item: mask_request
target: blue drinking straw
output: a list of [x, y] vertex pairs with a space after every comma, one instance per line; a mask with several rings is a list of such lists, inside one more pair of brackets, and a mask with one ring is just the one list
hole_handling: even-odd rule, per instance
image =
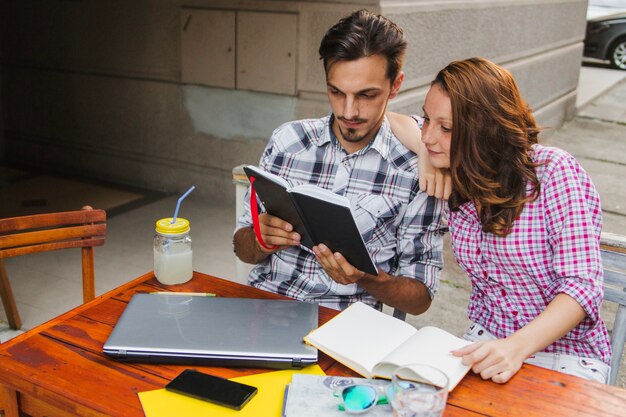
[[174, 224], [176, 221], [181, 203], [183, 199], [185, 199], [195, 188], [196, 187], [192, 185], [178, 200], [175, 210], [173, 218], [170, 224]]

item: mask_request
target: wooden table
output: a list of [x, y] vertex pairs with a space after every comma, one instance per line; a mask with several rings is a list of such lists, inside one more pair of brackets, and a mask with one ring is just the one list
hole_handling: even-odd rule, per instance
[[[150, 273], [103, 295], [21, 335], [0, 346], [0, 383], [2, 387], [2, 402], [7, 416], [18, 416], [18, 409], [29, 415], [54, 417], [83, 416], [144, 416], [137, 392], [161, 388], [187, 366], [174, 365], [134, 364], [116, 362], [102, 353], [102, 347], [133, 293], [169, 290], [201, 292], [213, 292], [222, 297], [285, 298], [273, 294], [196, 272], [189, 283], [167, 288], [160, 285]], [[536, 367], [526, 365], [508, 384], [498, 385], [469, 373], [450, 395], [444, 416], [626, 416], [626, 390], [592, 382]], [[267, 372], [263, 369], [198, 367], [205, 372], [230, 377]], [[319, 364], [328, 374], [356, 376], [353, 372], [320, 352]], [[338, 312], [320, 307], [320, 325], [331, 318]]]

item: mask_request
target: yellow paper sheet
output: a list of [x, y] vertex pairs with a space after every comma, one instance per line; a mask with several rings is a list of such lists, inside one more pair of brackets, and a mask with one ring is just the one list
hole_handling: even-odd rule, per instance
[[288, 370], [274, 371], [265, 373], [234, 378], [231, 380], [258, 387], [258, 393], [239, 411], [228, 408], [161, 389], [138, 393], [146, 417], [164, 417], [183, 416], [188, 417], [205, 416], [218, 417], [223, 416], [252, 417], [280, 417], [283, 403], [284, 388], [291, 380], [293, 373], [300, 373], [322, 375], [326, 374], [317, 364], [298, 370]]

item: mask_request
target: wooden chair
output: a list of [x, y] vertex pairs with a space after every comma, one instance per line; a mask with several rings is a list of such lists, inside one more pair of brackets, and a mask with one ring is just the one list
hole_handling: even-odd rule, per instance
[[21, 328], [21, 321], [3, 260], [5, 258], [41, 252], [72, 248], [81, 248], [82, 254], [83, 301], [87, 302], [95, 298], [94, 269], [94, 262], [93, 247], [104, 245], [106, 230], [106, 212], [102, 210], [94, 210], [89, 206], [85, 206], [80, 210], [0, 219], [0, 294], [10, 327], [15, 330]]
[[618, 304], [616, 315], [611, 336], [611, 345], [613, 353], [611, 364], [611, 370], [609, 381], [610, 385], [615, 385], [625, 343], [626, 343], [626, 237], [607, 233], [603, 233], [601, 240], [601, 253], [604, 270], [604, 300]]

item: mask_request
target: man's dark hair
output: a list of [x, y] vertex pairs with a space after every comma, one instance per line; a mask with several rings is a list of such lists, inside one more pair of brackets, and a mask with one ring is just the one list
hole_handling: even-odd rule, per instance
[[387, 77], [391, 82], [395, 80], [401, 69], [407, 46], [407, 41], [401, 28], [392, 21], [381, 15], [375, 15], [364, 9], [361, 9], [343, 18], [326, 32], [321, 42], [319, 50], [320, 57], [323, 61], [325, 70], [327, 75], [330, 65], [340, 61], [351, 61], [376, 55], [381, 55], [387, 58]]

